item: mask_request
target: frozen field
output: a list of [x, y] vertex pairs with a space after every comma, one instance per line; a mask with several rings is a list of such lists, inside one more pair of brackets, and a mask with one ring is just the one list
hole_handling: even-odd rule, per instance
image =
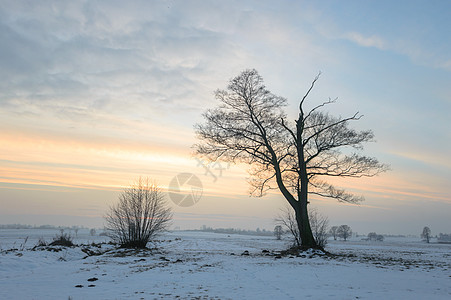
[[[278, 258], [270, 252], [276, 253], [287, 246], [288, 241], [278, 241], [271, 237], [242, 236], [199, 232], [172, 232], [160, 237], [156, 250], [137, 251], [117, 250], [111, 245], [103, 244], [99, 246], [80, 246], [72, 248], [32, 249], [41, 237], [50, 242], [59, 230], [0, 230], [0, 299], [312, 299], [451, 299], [451, 245], [435, 244], [426, 244], [414, 239], [388, 238], [383, 243], [354, 240], [346, 242], [331, 240], [326, 250], [339, 255], [335, 257], [326, 257], [308, 253], [300, 257], [286, 257]], [[90, 236], [87, 230], [80, 230], [73, 242], [80, 244], [108, 242], [108, 237]], [[247, 250], [250, 255], [240, 255]]]

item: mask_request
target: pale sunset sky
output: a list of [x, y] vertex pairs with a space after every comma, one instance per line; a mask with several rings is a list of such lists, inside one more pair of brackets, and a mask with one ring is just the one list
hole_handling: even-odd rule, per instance
[[358, 111], [365, 116], [352, 124], [353, 129], [373, 129], [377, 141], [366, 145], [364, 153], [390, 165], [392, 170], [373, 178], [340, 181], [339, 185], [367, 198], [359, 205], [342, 204], [330, 199], [312, 198], [311, 205], [329, 218], [331, 225], [347, 224], [360, 233], [420, 234], [424, 226], [430, 226], [433, 235], [451, 230], [451, 1], [125, 1], [0, 1], [0, 224], [20, 223], [25, 224], [81, 225], [89, 227], [102, 227], [104, 215], [110, 205], [116, 202], [118, 193], [141, 175], [155, 179], [165, 192], [172, 178], [182, 172], [194, 173], [202, 182], [204, 191], [198, 203], [190, 207], [179, 207], [170, 202], [175, 212], [173, 226], [188, 229], [202, 226], [273, 229], [275, 217], [286, 202], [276, 191], [260, 199], [248, 196], [247, 166], [223, 164], [212, 166], [208, 174], [193, 154], [193, 144], [197, 142], [193, 126], [202, 120], [202, 112], [219, 104], [212, 95], [216, 89], [224, 89], [230, 79], [246, 69], [257, 68], [269, 90], [288, 99], [287, 113], [294, 120], [298, 103], [319, 71], [322, 75], [308, 101], [310, 107], [337, 96], [339, 102], [327, 107], [330, 114], [348, 116]]

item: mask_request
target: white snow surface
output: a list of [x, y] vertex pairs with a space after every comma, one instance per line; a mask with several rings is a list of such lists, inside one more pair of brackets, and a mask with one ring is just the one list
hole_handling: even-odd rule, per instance
[[[48, 241], [59, 232], [55, 230], [0, 230], [0, 299], [315, 299], [451, 299], [451, 245], [437, 244], [426, 244], [418, 240], [402, 238], [388, 238], [383, 242], [362, 241], [356, 238], [349, 241], [329, 241], [326, 250], [338, 256], [321, 256], [310, 250], [299, 257], [291, 256], [277, 257], [278, 251], [286, 249], [289, 244], [288, 239], [279, 241], [272, 237], [251, 236], [182, 231], [167, 233], [149, 247], [156, 248], [151, 250], [132, 250], [118, 249], [113, 245], [107, 244], [108, 237], [89, 236], [88, 230], [80, 230], [74, 240], [76, 247], [38, 247], [33, 250], [40, 237]], [[247, 250], [250, 255], [240, 255]]]

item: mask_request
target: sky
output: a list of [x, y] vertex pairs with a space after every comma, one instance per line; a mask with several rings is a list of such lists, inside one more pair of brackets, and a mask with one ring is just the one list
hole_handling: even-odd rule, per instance
[[209, 164], [194, 156], [193, 146], [197, 141], [193, 126], [202, 121], [202, 112], [218, 105], [213, 91], [226, 88], [229, 80], [247, 68], [257, 69], [271, 93], [288, 98], [287, 114], [294, 120], [299, 101], [318, 72], [322, 74], [306, 105], [312, 107], [330, 98], [339, 98], [327, 111], [338, 116], [349, 116], [358, 111], [365, 117], [352, 124], [353, 128], [374, 130], [377, 142], [366, 145], [364, 153], [390, 165], [391, 170], [376, 177], [356, 180], [339, 180], [339, 185], [366, 198], [360, 205], [343, 204], [330, 199], [312, 198], [311, 206], [327, 217], [331, 225], [349, 224], [358, 233], [421, 234], [423, 226], [429, 226], [434, 234], [449, 232], [451, 227], [451, 62], [451, 3], [447, 1], [87, 1], [1, 1], [0, 9], [0, 223], [71, 225], [102, 227], [107, 209], [115, 203], [120, 192], [141, 176], [153, 178], [166, 193], [172, 180], [180, 173], [194, 174], [202, 184], [203, 192], [195, 206], [183, 207], [171, 203], [174, 212], [173, 226], [186, 229], [200, 226], [273, 229], [274, 219], [287, 203], [276, 191], [258, 199], [249, 197], [247, 165]]

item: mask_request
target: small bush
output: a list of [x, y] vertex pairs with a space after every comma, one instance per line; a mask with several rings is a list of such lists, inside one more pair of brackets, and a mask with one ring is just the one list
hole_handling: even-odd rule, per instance
[[126, 189], [119, 195], [119, 203], [111, 207], [105, 218], [107, 223], [106, 230], [109, 236], [123, 248], [146, 248], [147, 243], [153, 239], [159, 234], [167, 230], [169, 226], [172, 216], [171, 208], [167, 204], [164, 195], [157, 185], [150, 183], [148, 178], [139, 178], [137, 183]]
[[73, 239], [70, 234], [61, 233], [60, 235], [55, 237], [51, 243], [48, 245], [53, 246], [64, 246], [69, 247], [74, 246], [73, 242]]

